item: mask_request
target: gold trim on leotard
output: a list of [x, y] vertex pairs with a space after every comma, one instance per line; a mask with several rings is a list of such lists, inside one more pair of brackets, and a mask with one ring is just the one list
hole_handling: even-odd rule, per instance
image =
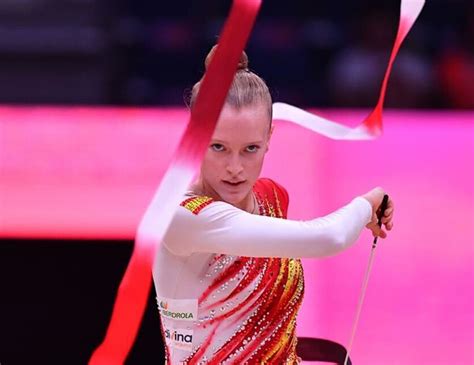
[[210, 204], [213, 200], [212, 198], [205, 196], [196, 196], [187, 199], [183, 201], [180, 205], [184, 207], [193, 213], [197, 215], [203, 208]]

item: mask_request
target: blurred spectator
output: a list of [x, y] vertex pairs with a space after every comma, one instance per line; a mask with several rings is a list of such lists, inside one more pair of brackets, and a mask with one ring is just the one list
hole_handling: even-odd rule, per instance
[[[329, 68], [327, 83], [330, 96], [330, 105], [338, 107], [367, 107], [375, 105], [390, 55], [390, 45], [394, 43], [396, 25], [386, 20], [392, 18], [391, 14], [379, 9], [367, 13], [356, 25], [352, 41], [353, 45], [342, 50], [335, 58]], [[418, 107], [429, 104], [434, 83], [431, 64], [422, 55], [406, 48], [397, 56], [389, 82], [386, 103], [388, 107]]]
[[[132, 105], [183, 105], [183, 92], [201, 77], [204, 69], [201, 61], [217, 39], [232, 2], [219, 0], [167, 2], [151, 2], [147, 0], [0, 0], [0, 103], [93, 104]], [[400, 0], [379, 1], [373, 0], [326, 2], [298, 1], [294, 5], [282, 0], [264, 1], [247, 48], [252, 60], [251, 68], [256, 69], [271, 87], [275, 99], [307, 107], [369, 107], [375, 104], [396, 32]], [[473, 52], [474, 30], [471, 0], [450, 0], [449, 5], [440, 0], [429, 1], [397, 57], [388, 86], [386, 106], [418, 108], [474, 108]]]
[[[474, 108], [474, 6], [472, 6], [466, 16], [466, 21], [462, 23], [461, 34], [455, 39], [451, 39], [448, 45], [443, 49], [439, 58], [438, 71], [443, 96], [447, 102], [447, 106], [453, 108]], [[469, 47], [462, 47], [466, 45]]]

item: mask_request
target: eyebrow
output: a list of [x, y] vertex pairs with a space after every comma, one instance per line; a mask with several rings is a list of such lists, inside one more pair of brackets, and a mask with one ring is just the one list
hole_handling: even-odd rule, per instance
[[[260, 144], [264, 142], [263, 140], [258, 140], [260, 141], [253, 141], [246, 143], [245, 144], [245, 145]], [[215, 142], [223, 144], [227, 144], [227, 142], [219, 139], [211, 139], [211, 142]]]

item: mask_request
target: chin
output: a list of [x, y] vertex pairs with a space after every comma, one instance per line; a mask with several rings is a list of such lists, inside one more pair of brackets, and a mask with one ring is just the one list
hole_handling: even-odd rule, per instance
[[235, 206], [237, 206], [245, 200], [249, 192], [250, 191], [242, 191], [234, 193], [231, 193], [224, 191], [220, 193], [219, 194], [222, 200], [226, 202]]
[[225, 194], [225, 193], [221, 195], [222, 200], [228, 203], [233, 205], [237, 205], [243, 201], [245, 199], [245, 195], [243, 194]]

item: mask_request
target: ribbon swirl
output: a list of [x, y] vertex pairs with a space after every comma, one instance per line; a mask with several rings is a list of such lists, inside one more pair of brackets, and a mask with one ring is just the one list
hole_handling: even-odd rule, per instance
[[[92, 355], [89, 363], [95, 365], [119, 364], [124, 362], [135, 340], [146, 304], [151, 285], [151, 268], [160, 242], [164, 236], [182, 197], [198, 170], [215, 128], [219, 116], [235, 73], [240, 56], [246, 44], [260, 7], [262, 0], [234, 0], [229, 16], [224, 26], [217, 49], [205, 75], [188, 125], [173, 159], [150, 203], [137, 229], [133, 253], [119, 287], [110, 322], [104, 340]], [[374, 139], [382, 134], [382, 114], [386, 88], [394, 60], [402, 43], [418, 16], [424, 4], [424, 0], [402, 0], [398, 33], [392, 51], [380, 92], [377, 104], [368, 117], [357, 128], [351, 128], [308, 112], [291, 105], [280, 103], [273, 104], [273, 119], [289, 121], [333, 139], [348, 140]]]
[[288, 121], [335, 140], [365, 140], [376, 139], [382, 134], [383, 126], [382, 120], [383, 108], [388, 81], [394, 61], [402, 43], [415, 22], [423, 7], [425, 2], [424, 0], [401, 0], [400, 15], [399, 25], [397, 35], [395, 40], [379, 94], [378, 102], [367, 118], [363, 120], [361, 124], [354, 128], [352, 128], [285, 103], [273, 103], [273, 119]]
[[135, 340], [144, 311], [151, 285], [151, 269], [160, 242], [164, 236], [183, 195], [199, 168], [215, 128], [217, 121], [236, 71], [239, 59], [246, 44], [260, 7], [262, 0], [234, 0], [228, 19], [225, 24], [214, 56], [205, 75], [189, 122], [175, 155], [138, 227], [132, 256], [118, 290], [110, 323], [103, 341], [92, 355], [89, 364], [96, 365], [120, 364], [124, 362]]

